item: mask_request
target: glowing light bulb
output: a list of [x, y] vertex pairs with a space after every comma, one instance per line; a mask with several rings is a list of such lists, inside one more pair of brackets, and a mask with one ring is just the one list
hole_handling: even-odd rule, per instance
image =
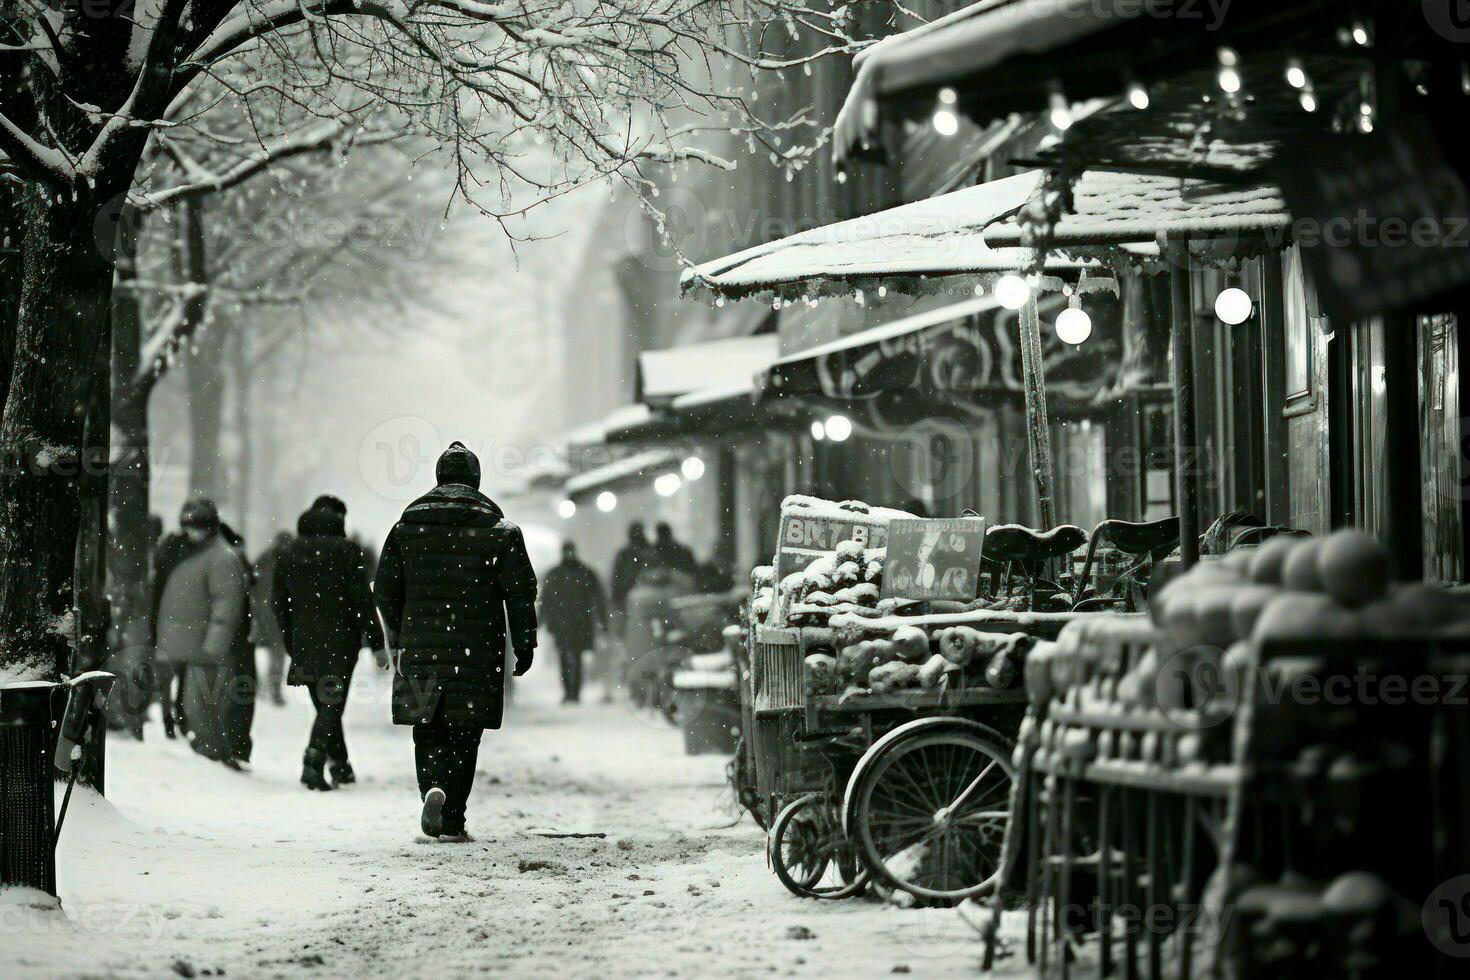
[[1217, 295], [1214, 306], [1216, 316], [1223, 322], [1229, 325], [1237, 325], [1244, 322], [1250, 317], [1253, 310], [1253, 302], [1249, 294], [1239, 287], [1231, 286], [1223, 290]]
[[1221, 90], [1227, 94], [1237, 94], [1241, 88], [1241, 78], [1239, 73], [1234, 67], [1222, 67], [1218, 76], [1218, 83]]
[[704, 475], [706, 468], [704, 461], [696, 456], [690, 456], [684, 460], [680, 467], [684, 478], [693, 481], [700, 479]]
[[1129, 102], [1136, 110], [1146, 110], [1150, 104], [1150, 97], [1146, 88], [1140, 83], [1136, 82], [1129, 86], [1127, 94]]
[[1079, 345], [1091, 337], [1092, 325], [1089, 314], [1078, 306], [1063, 310], [1058, 316], [1055, 327], [1058, 338], [1067, 345]]
[[569, 519], [576, 515], [577, 507], [575, 502], [569, 499], [564, 499], [558, 505], [557, 511], [559, 516], [563, 519]]
[[654, 483], [655, 492], [661, 496], [666, 497], [673, 496], [682, 487], [682, 479], [677, 473], [667, 473], [658, 477]]
[[836, 442], [843, 442], [851, 436], [853, 426], [850, 419], [843, 415], [838, 414], [829, 417], [823, 425], [827, 439]]
[[1312, 91], [1308, 90], [1302, 92], [1299, 99], [1300, 104], [1303, 110], [1307, 112], [1315, 112], [1318, 106], [1317, 99]]
[[824, 441], [826, 437], [826, 430], [823, 423], [820, 420], [811, 422], [810, 430], [812, 438], [816, 441]]
[[996, 283], [994, 289], [994, 295], [1001, 306], [1009, 310], [1018, 310], [1025, 306], [1030, 294], [1030, 288], [1026, 281], [1018, 275], [1009, 274], [1000, 278]]
[[1285, 74], [1286, 80], [1291, 87], [1298, 89], [1306, 88], [1308, 79], [1304, 70], [1300, 64], [1294, 61], [1288, 65]]
[[942, 87], [938, 93], [938, 99], [941, 104], [946, 105], [955, 105], [957, 102], [957, 93], [955, 89], [951, 87]]
[[616, 508], [618, 501], [617, 495], [610, 491], [603, 491], [596, 499], [596, 505], [598, 510], [604, 513], [610, 513]]
[[1073, 117], [1065, 98], [1059, 91], [1051, 95], [1050, 100], [1049, 119], [1053, 127], [1059, 131], [1066, 131], [1073, 124]]
[[931, 121], [932, 126], [940, 136], [949, 137], [957, 133], [959, 126], [958, 118], [952, 110], [940, 108], [933, 115]]

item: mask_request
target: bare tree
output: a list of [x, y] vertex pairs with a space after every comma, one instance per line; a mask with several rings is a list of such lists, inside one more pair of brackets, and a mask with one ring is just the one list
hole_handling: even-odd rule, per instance
[[[704, 59], [735, 59], [757, 70], [786, 64], [761, 53], [765, 31], [814, 31], [830, 41], [802, 60], [851, 49], [846, 6], [820, 12], [796, 0], [633, 0], [591, 4], [567, 0], [176, 0], [90, 0], [53, 9], [36, 0], [8, 0], [0, 49], [0, 151], [24, 184], [20, 204], [23, 274], [10, 383], [0, 428], [0, 665], [48, 678], [63, 669], [71, 636], [71, 579], [79, 509], [76, 477], [98, 346], [104, 341], [114, 271], [98, 244], [98, 217], [129, 192], [150, 138], [198, 125], [208, 114], [177, 111], [203, 79], [212, 79], [243, 103], [286, 100], [333, 121], [371, 107], [392, 107], [452, 154], [458, 189], [486, 213], [504, 218], [509, 193], [518, 183], [536, 187], [543, 198], [610, 173], [636, 180], [641, 162], [698, 159], [729, 166], [698, 148], [696, 135], [663, 125], [670, 113], [689, 109], [707, 114], [713, 126], [753, 120], [739, 95], [715, 90], [697, 68]], [[557, 166], [540, 170], [543, 155]]]

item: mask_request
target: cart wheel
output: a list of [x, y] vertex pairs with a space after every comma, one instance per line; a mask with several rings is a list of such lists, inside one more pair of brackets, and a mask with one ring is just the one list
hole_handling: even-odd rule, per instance
[[1002, 846], [1009, 817], [1009, 798], [1012, 775], [1011, 748], [1003, 738], [978, 726], [931, 731], [920, 730], [887, 745], [856, 772], [848, 824], [868, 870], [876, 880], [930, 902], [950, 904], [991, 891], [999, 878]]
[[814, 793], [799, 797], [784, 807], [773, 822], [768, 839], [768, 855], [772, 867], [784, 887], [797, 896], [827, 899], [840, 899], [859, 895], [868, 885], [868, 874], [859, 869], [856, 857], [821, 795]]

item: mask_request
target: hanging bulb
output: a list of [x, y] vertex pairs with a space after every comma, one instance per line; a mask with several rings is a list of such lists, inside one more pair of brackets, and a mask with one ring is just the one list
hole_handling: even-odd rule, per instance
[[1217, 77], [1218, 86], [1227, 95], [1232, 95], [1238, 94], [1242, 86], [1242, 79], [1237, 67], [1238, 57], [1235, 51], [1229, 48], [1220, 48], [1218, 54], [1220, 68]]
[[1059, 131], [1065, 131], [1069, 129], [1073, 122], [1072, 114], [1064, 95], [1059, 91], [1054, 91], [1050, 97], [1049, 119], [1053, 127]]
[[938, 99], [941, 104], [948, 106], [952, 106], [957, 104], [957, 93], [954, 88], [945, 86], [938, 91]]
[[958, 118], [953, 111], [945, 108], [939, 108], [932, 116], [931, 123], [936, 132], [943, 137], [950, 137], [957, 133], [959, 126]]
[[1308, 88], [1301, 93], [1299, 99], [1300, 104], [1303, 110], [1307, 112], [1315, 112], [1318, 107], [1317, 99], [1313, 90]]
[[1253, 310], [1253, 301], [1247, 292], [1238, 286], [1230, 285], [1217, 295], [1214, 305], [1216, 316], [1227, 325], [1238, 325], [1249, 319]]
[[886, 285], [882, 285], [880, 284], [877, 291], [878, 296], [880, 299], [886, 297], [887, 293], [887, 289]]
[[1351, 36], [1353, 43], [1361, 47], [1368, 47], [1371, 43], [1371, 36], [1367, 24], [1362, 21], [1355, 21], [1351, 28]]
[[1030, 295], [1030, 288], [1025, 279], [1015, 274], [1008, 274], [998, 279], [994, 287], [994, 295], [1001, 306], [1009, 310], [1018, 310], [1025, 305]]
[[1305, 89], [1308, 84], [1308, 79], [1304, 69], [1299, 59], [1293, 58], [1288, 63], [1285, 74], [1288, 84], [1295, 89]]
[[1128, 87], [1127, 96], [1130, 104], [1137, 110], [1144, 110], [1149, 107], [1150, 99], [1147, 89], [1140, 82], [1134, 82]]
[[1074, 346], [1082, 344], [1091, 336], [1092, 324], [1089, 314], [1079, 306], [1073, 305], [1058, 314], [1055, 326], [1057, 336], [1063, 343]]

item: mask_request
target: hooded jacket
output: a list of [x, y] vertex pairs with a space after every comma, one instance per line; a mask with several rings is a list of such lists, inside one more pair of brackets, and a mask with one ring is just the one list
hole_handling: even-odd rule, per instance
[[287, 683], [294, 685], [310, 685], [325, 677], [349, 677], [361, 647], [383, 648], [367, 577], [365, 555], [360, 547], [346, 538], [343, 515], [335, 509], [315, 505], [298, 518], [298, 537], [281, 550], [274, 572], [271, 601], [285, 649], [293, 657]]
[[393, 718], [396, 724], [431, 722], [439, 712], [451, 724], [497, 729], [501, 723], [506, 664], [506, 630], [515, 649], [535, 648], [537, 580], [519, 530], [490, 499], [466, 483], [444, 482], [408, 506], [388, 535], [379, 562], [373, 593], [391, 644], [400, 651], [394, 674]]

